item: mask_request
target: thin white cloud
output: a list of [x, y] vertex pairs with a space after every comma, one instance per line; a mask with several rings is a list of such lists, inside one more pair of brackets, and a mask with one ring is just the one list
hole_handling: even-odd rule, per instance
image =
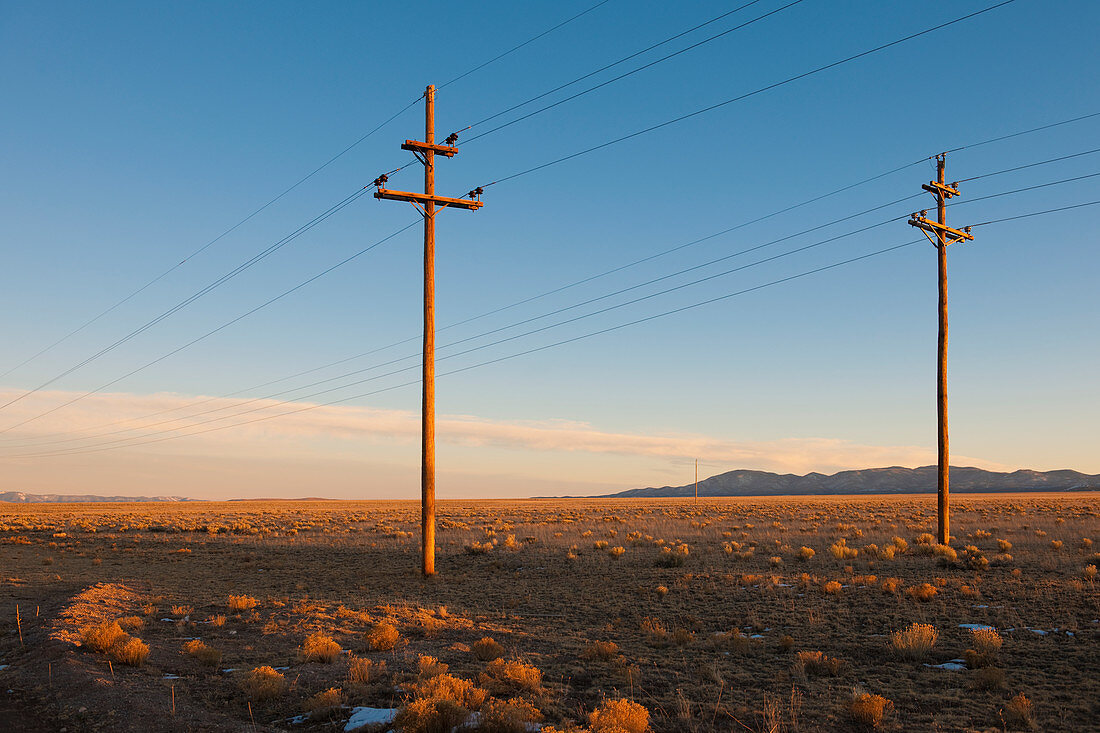
[[[166, 393], [147, 395], [109, 393], [94, 395], [3, 436], [0, 455], [98, 445], [122, 439], [141, 440], [189, 433], [270, 415], [293, 414], [171, 441], [155, 443], [146, 448], [192, 453], [239, 451], [269, 453], [272, 439], [301, 454], [344, 450], [349, 442], [412, 445], [419, 440], [420, 420], [417, 412], [356, 406], [329, 406], [293, 413], [307, 404], [275, 401], [253, 402], [242, 399], [198, 398]], [[566, 464], [571, 453], [648, 458], [675, 462], [697, 458], [712, 466], [800, 473], [895, 465], [908, 466], [927, 465], [935, 461], [935, 450], [927, 447], [865, 445], [832, 438], [804, 438], [767, 441], [739, 441], [700, 435], [658, 435], [603, 431], [584, 422], [561, 420], [491, 420], [469, 415], [438, 416], [437, 440], [461, 448], [494, 448], [559, 454]], [[3, 412], [10, 425], [72, 398], [74, 392], [41, 392], [12, 406]], [[978, 457], [955, 456], [952, 463], [1001, 470], [1007, 467]], [[43, 441], [64, 438], [83, 438], [78, 442], [46, 445]], [[259, 407], [264, 409], [235, 418], [227, 416]], [[209, 400], [191, 409], [177, 409], [200, 400]], [[136, 428], [130, 432], [101, 435], [124, 428]], [[118, 420], [131, 421], [118, 425], [103, 426]], [[20, 393], [7, 392], [4, 402]]]

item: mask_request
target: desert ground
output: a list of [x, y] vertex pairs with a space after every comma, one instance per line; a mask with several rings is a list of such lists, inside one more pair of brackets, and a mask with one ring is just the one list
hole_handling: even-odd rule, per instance
[[547, 500], [440, 502], [436, 578], [423, 579], [419, 568], [418, 502], [269, 502], [0, 505], [0, 730], [53, 731], [449, 731], [638, 733], [642, 731], [993, 730], [1100, 731], [1100, 600], [1096, 583], [1100, 493], [955, 495], [951, 547], [935, 545], [935, 496], [666, 500]]

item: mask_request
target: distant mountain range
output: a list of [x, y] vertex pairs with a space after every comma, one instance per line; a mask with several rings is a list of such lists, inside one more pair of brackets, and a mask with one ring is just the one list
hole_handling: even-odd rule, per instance
[[193, 501], [185, 497], [171, 496], [143, 497], [119, 496], [77, 495], [51, 494], [30, 494], [22, 492], [0, 492], [0, 502], [23, 503], [46, 503], [50, 502], [63, 503], [96, 502], [170, 502]]
[[[699, 496], [712, 497], [736, 496], [882, 494], [928, 493], [937, 491], [937, 466], [926, 466], [914, 469], [899, 467], [878, 468], [844, 471], [829, 475], [814, 472], [803, 476], [751, 470], [735, 470], [700, 480], [698, 488]], [[992, 472], [970, 467], [950, 467], [950, 487], [953, 492], [967, 493], [1000, 492], [1100, 490], [1100, 475], [1089, 475], [1070, 470], [1042, 471], [1020, 470], [1009, 473]], [[686, 486], [633, 489], [609, 495], [616, 497], [686, 497], [695, 495], [695, 483]]]

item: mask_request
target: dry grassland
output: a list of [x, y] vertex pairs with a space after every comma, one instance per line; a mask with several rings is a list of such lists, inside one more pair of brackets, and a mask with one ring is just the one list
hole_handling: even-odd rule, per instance
[[658, 731], [975, 730], [1100, 730], [1100, 601], [1095, 580], [1100, 494], [1012, 495], [955, 497], [951, 547], [934, 545], [934, 496], [703, 500], [528, 501], [439, 504], [438, 578], [418, 577], [419, 505], [411, 502], [265, 502], [97, 505], [0, 505], [0, 729], [30, 731], [343, 730], [357, 707], [389, 709], [396, 719], [363, 728], [411, 733], [574, 731], [597, 733]]

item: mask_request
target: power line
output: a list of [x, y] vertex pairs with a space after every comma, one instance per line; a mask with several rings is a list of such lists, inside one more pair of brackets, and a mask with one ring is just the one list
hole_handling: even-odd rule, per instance
[[[280, 200], [365, 141], [419, 102], [424, 96], [420, 95], [382, 122], [370, 130], [233, 225], [123, 298], [16, 365], [0, 373], [0, 379], [37, 359], [100, 320], [172, 273], [193, 258], [205, 251]], [[471, 74], [556, 30], [605, 4], [611, 0], [602, 0], [596, 4], [541, 33], [485, 62], [474, 67], [443, 85], [447, 86]], [[395, 173], [408, 166], [403, 166], [390, 173]]]
[[[794, 0], [787, 4], [681, 49], [616, 76], [518, 117], [465, 140], [466, 144], [491, 134], [546, 111], [573, 100], [668, 60], [756, 23], [800, 3], [804, 0]], [[754, 4], [750, 2], [737, 10]], [[524, 102], [520, 106], [528, 103]]]
[[472, 123], [458, 132], [476, 127], [559, 91], [616, 66], [702, 28], [725, 18], [761, 1], [762, 0], [750, 0], [752, 1], [720, 14], [690, 28], [633, 53], [573, 79], [567, 82]]
[[[893, 246], [744, 289], [666, 311], [540, 346], [441, 373], [437, 376], [453, 375], [612, 332], [697, 308], [822, 272], [920, 243], [925, 240], [920, 239]], [[11, 458], [70, 455], [133, 447], [246, 425], [335, 405], [418, 384], [421, 380], [413, 380], [408, 382], [319, 404], [304, 406], [288, 412], [254, 418], [243, 422], [207, 428], [189, 433], [165, 436], [126, 445], [109, 445], [86, 447], [69, 450], [7, 456]]]
[[905, 36], [895, 40], [858, 53], [737, 96], [679, 116], [585, 149], [558, 158], [495, 180], [482, 186], [482, 188], [519, 177], [628, 140], [686, 120], [825, 71], [945, 28], [992, 11], [1012, 3], [1017, 0], [1004, 0], [998, 3], [968, 14]]
[[[342, 200], [297, 229], [179, 303], [113, 343], [30, 390], [23, 393], [0, 406], [0, 411], [39, 391], [106, 354], [162, 321], [275, 252], [302, 234], [330, 217], [366, 193], [368, 189], [364, 187]], [[6, 432], [10, 428], [0, 431], [0, 433]]]
[[186, 256], [181, 260], [106, 309], [31, 356], [0, 374], [1, 378], [28, 364], [92, 325], [172, 273], [191, 259], [203, 252], [268, 208], [307, 181], [409, 109], [419, 101], [418, 97], [348, 146], [229, 228]]
[[474, 67], [439, 86], [438, 90], [446, 87], [505, 57], [539, 39], [595, 10], [611, 0], [602, 0], [594, 5], [579, 13], [538, 34], [502, 53]]
[[1100, 111], [1098, 111], [1069, 119], [1047, 124], [1021, 131], [1011, 133], [999, 136], [949, 149], [945, 152], [949, 153], [956, 152], [997, 142], [1028, 134], [1053, 128], [1072, 123], [1100, 116]]
[[[448, 376], [583, 340], [732, 298], [887, 253], [924, 242], [924, 239], [917, 239], [819, 267], [759, 285], [715, 297], [551, 343], [441, 373], [439, 376]], [[412, 385], [419, 384], [419, 379], [408, 382], [342, 398], [319, 404], [306, 406], [287, 412], [255, 418], [243, 422], [207, 428], [189, 433], [165, 436], [123, 445], [108, 445], [81, 447], [65, 450], [7, 456], [13, 458], [70, 455], [133, 447], [246, 425], [364, 398]], [[1100, 204], [1100, 199], [1078, 204], [1039, 211], [982, 222], [970, 226], [981, 226], [1071, 210]], [[459, 355], [450, 355], [446, 359]], [[110, 441], [116, 443], [125, 441]]]
[[417, 223], [415, 221], [407, 225], [294, 286], [271, 298], [261, 304], [178, 347], [112, 380], [41, 413], [1, 430], [0, 435], [39, 419], [102, 391], [113, 385], [138, 373], [216, 334], [234, 324], [291, 294], [342, 266], [349, 263], [409, 229]]
[[[491, 335], [594, 303], [722, 262], [737, 256], [744, 255], [841, 222], [911, 199], [920, 194], [916, 194], [840, 218], [820, 225], [699, 264], [606, 294], [577, 303], [472, 336], [448, 343], [441, 348], [450, 348]], [[885, 221], [842, 234], [816, 243], [763, 260], [710, 276], [657, 293], [550, 326], [554, 327], [629, 305], [726, 275], [842, 239], [894, 221], [900, 217], [894, 217]], [[268, 304], [303, 286], [299, 285], [245, 314], [236, 318], [204, 335], [125, 375], [35, 417], [8, 428], [10, 430], [32, 421], [102, 390], [125, 378], [178, 352], [190, 345], [229, 326]], [[231, 407], [238, 407], [275, 398], [401, 362], [417, 355], [413, 354], [377, 364], [364, 368], [264, 396], [250, 399]], [[112, 431], [103, 435], [115, 434], [153, 427], [216, 412], [230, 408], [220, 407], [189, 415], [183, 418], [173, 418], [149, 425]], [[539, 329], [487, 345], [461, 352], [460, 355], [501, 343], [505, 341], [535, 333], [543, 329]], [[60, 441], [48, 441], [39, 445], [71, 441], [63, 440]], [[412, 226], [412, 224], [391, 235], [388, 239]], [[342, 389], [350, 385], [343, 385], [332, 389]], [[306, 282], [317, 279], [318, 275]]]
[[[1089, 150], [1022, 165], [1017, 166], [981, 175], [960, 179], [956, 182], [966, 182], [1031, 168], [1034, 167], [1076, 158], [1100, 152], [1100, 148], [1095, 148]], [[1039, 129], [1046, 129], [1051, 126], [1047, 126]]]
[[[839, 223], [856, 217], [912, 198], [922, 194], [916, 194], [912, 196], [906, 197], [828, 222], [787, 236], [728, 255], [677, 272], [670, 275], [666, 275], [604, 295], [579, 303], [559, 309], [515, 323], [448, 344], [442, 348], [452, 347], [456, 345], [521, 325], [601, 300], [657, 282], [729, 259], [756, 250]], [[692, 241], [636, 261], [633, 263], [615, 268], [599, 275], [589, 277], [547, 292], [544, 295], [560, 292], [572, 286], [593, 280], [606, 274], [619, 271], [638, 263], [644, 262], [669, 253], [680, 250], [690, 245], [716, 237], [730, 232], [746, 225], [775, 215], [834, 194], [841, 191], [847, 190], [863, 183], [880, 178], [891, 173], [912, 166], [912, 163], [862, 180], [856, 183], [848, 185], [801, 203], [759, 218]], [[343, 363], [417, 339], [414, 337], [350, 357], [346, 358], [285, 377], [243, 389], [223, 396], [222, 398], [231, 397], [253, 389], [257, 389], [311, 373]], [[399, 362], [412, 357], [406, 356], [369, 367], [315, 382], [271, 395], [253, 399], [248, 402], [269, 399], [339, 379]], [[375, 245], [330, 268], [319, 275], [313, 277], [265, 303], [257, 308], [215, 329], [199, 339], [200, 340], [229, 326], [265, 306], [287, 295], [330, 271], [355, 258], [382, 242]], [[1040, 161], [1013, 168], [975, 176], [966, 180], [975, 180], [1045, 164], [1078, 157], [1092, 153], [1097, 151], [1090, 150]], [[968, 200], [964, 203], [984, 200], [1049, 186], [1090, 178], [1100, 174], [1091, 174], [1080, 176], [1009, 191], [1001, 192]], [[448, 326], [443, 330], [467, 323], [489, 315], [503, 311], [521, 304], [526, 303], [543, 296], [541, 295], [525, 299], [511, 305], [495, 309], [479, 316], [472, 317]], [[180, 407], [156, 412], [144, 417], [154, 417], [158, 415], [198, 406], [220, 398], [208, 398]], [[136, 428], [128, 428], [103, 434], [108, 435], [140, 429], [144, 429], [158, 425], [174, 422], [185, 418], [176, 418]], [[88, 438], [77, 438], [73, 439], [65, 439], [36, 444], [40, 445], [80, 440]], [[188, 344], [141, 368], [145, 368], [190, 345]], [[194, 414], [187, 417], [194, 417], [228, 408], [215, 408], [215, 409]], [[116, 424], [128, 422], [131, 420], [122, 420], [105, 424], [103, 428]], [[85, 397], [114, 383], [112, 382], [82, 396]], [[396, 236], [402, 229], [389, 237]], [[1045, 126], [1037, 129], [1045, 129], [1050, 126]], [[116, 382], [130, 375], [125, 375]]]

